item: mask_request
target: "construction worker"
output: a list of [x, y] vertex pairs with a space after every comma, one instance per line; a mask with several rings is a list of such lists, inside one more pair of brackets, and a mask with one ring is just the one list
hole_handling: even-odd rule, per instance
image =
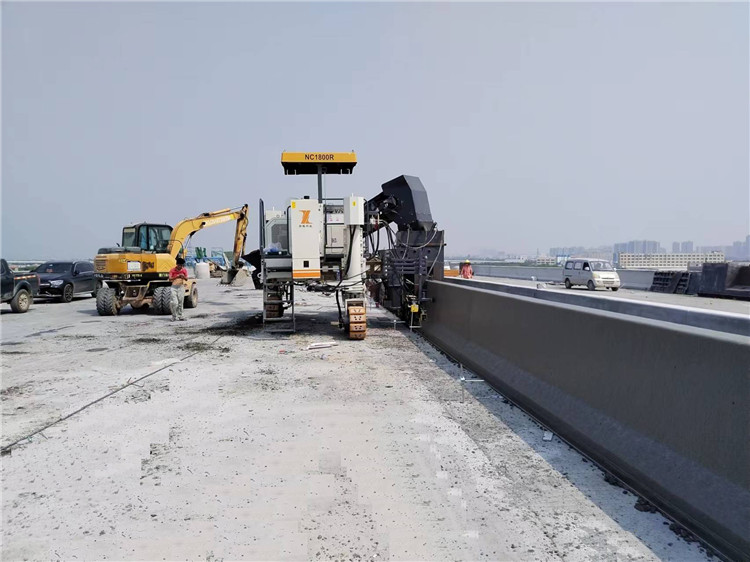
[[183, 315], [183, 307], [185, 295], [185, 288], [184, 286], [188, 279], [188, 273], [185, 267], [185, 260], [181, 257], [176, 257], [176, 266], [169, 271], [169, 279], [172, 284], [171, 288], [170, 303], [170, 308], [172, 316], [172, 321], [183, 321], [187, 319]]
[[467, 259], [461, 264], [459, 272], [459, 276], [465, 279], [471, 279], [474, 275], [470, 260]]

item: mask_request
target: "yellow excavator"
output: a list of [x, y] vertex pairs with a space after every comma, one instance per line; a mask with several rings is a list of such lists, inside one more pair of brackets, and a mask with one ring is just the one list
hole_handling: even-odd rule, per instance
[[[128, 305], [137, 310], [151, 309], [157, 314], [170, 314], [170, 293], [169, 270], [174, 267], [178, 256], [184, 257], [187, 243], [194, 233], [204, 228], [236, 220], [236, 226], [233, 251], [233, 262], [230, 267], [230, 276], [238, 271], [244, 250], [248, 220], [248, 204], [238, 208], [208, 212], [179, 222], [174, 228], [164, 224], [142, 223], [123, 227], [122, 243], [116, 247], [100, 248], [94, 260], [95, 276], [98, 280], [97, 287], [96, 307], [99, 315], [108, 316], [117, 315], [122, 308]], [[194, 280], [190, 279], [185, 286], [185, 308], [196, 308], [198, 303], [198, 290]]]

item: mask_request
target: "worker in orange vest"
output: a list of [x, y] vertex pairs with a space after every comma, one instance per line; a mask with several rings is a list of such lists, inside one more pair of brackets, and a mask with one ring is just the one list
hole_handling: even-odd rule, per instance
[[460, 277], [467, 279], [471, 279], [474, 275], [470, 260], [467, 259], [461, 264], [459, 272]]

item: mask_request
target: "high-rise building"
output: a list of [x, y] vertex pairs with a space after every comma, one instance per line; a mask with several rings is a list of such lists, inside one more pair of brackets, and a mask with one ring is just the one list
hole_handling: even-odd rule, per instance
[[586, 248], [578, 246], [572, 247], [556, 247], [550, 248], [549, 253], [550, 256], [569, 256], [582, 255], [586, 253]]
[[614, 253], [627, 253], [650, 254], [659, 253], [661, 248], [658, 241], [646, 240], [632, 240], [626, 243], [618, 243], [614, 245]]
[[680, 243], [678, 242], [673, 242], [672, 245], [672, 253], [680, 253]]
[[709, 253], [683, 253], [661, 254], [636, 254], [624, 253], [619, 255], [618, 266], [625, 269], [631, 268], [636, 269], [659, 269], [682, 270], [686, 269], [690, 265], [700, 265], [704, 263], [721, 263], [725, 261], [725, 255], [721, 252], [713, 252]]
[[750, 235], [747, 235], [744, 241], [735, 241], [731, 246], [727, 247], [726, 254], [727, 252], [727, 258], [732, 260], [745, 261], [750, 260]]
[[694, 249], [694, 245], [692, 241], [685, 241], [681, 243], [680, 250], [681, 253], [693, 253]]

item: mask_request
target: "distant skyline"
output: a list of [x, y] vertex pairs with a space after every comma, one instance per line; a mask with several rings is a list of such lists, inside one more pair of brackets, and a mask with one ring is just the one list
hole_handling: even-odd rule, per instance
[[[637, 252], [644, 253], [657, 253], [659, 249], [664, 253], [685, 253], [721, 251], [725, 252], [728, 257], [746, 259], [750, 258], [750, 233], [742, 239], [722, 244], [702, 244], [693, 240], [679, 241], [673, 241], [671, 245], [654, 240], [630, 240], [609, 244], [598, 244], [584, 245], [580, 244], [552, 246], [548, 248], [538, 248], [533, 252], [516, 252], [501, 248], [481, 248], [469, 254], [473, 256], [495, 256], [499, 255], [518, 256], [550, 256], [574, 254], [585, 254], [587, 251], [592, 254], [601, 254], [618, 251], [618, 246], [629, 246], [634, 244], [643, 243], [648, 247], [644, 249], [638, 249]], [[637, 251], [629, 249], [620, 249], [620, 251]], [[458, 257], [454, 253], [451, 257]]]
[[[492, 247], [528, 254], [555, 246], [595, 246], [637, 239], [659, 240], [668, 249], [673, 241], [694, 240], [696, 245], [728, 245], [750, 233], [750, 51], [747, 3], [229, 3], [173, 2], [151, 3], [4, 3], [2, 10], [2, 254], [6, 259], [92, 257], [98, 248], [119, 241], [122, 225], [143, 220], [172, 223], [201, 212], [250, 203], [249, 249], [257, 245], [257, 200], [281, 208], [290, 197], [316, 193], [313, 177], [284, 177], [279, 161], [282, 150], [356, 150], [360, 161], [352, 176], [328, 177], [327, 194], [376, 196], [382, 183], [403, 173], [420, 176], [428, 192], [434, 218], [445, 231], [448, 254], [474, 253]], [[193, 245], [231, 247], [231, 224], [196, 234]]]

